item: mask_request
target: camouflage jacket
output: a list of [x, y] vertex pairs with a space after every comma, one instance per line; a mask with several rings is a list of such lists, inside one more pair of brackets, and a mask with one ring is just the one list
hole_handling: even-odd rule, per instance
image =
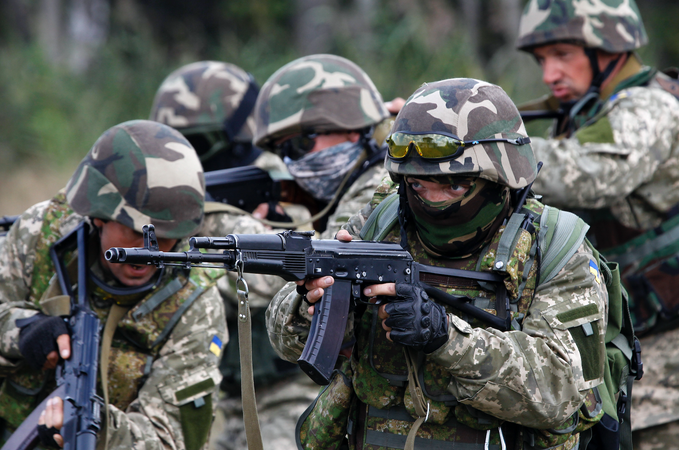
[[555, 137], [550, 139], [532, 138], [532, 144], [537, 160], [545, 163], [532, 189], [542, 195], [545, 202], [563, 209], [585, 208], [590, 209], [608, 208], [616, 220], [626, 227], [644, 230], [658, 226], [665, 218], [665, 213], [679, 202], [679, 191], [675, 188], [679, 177], [679, 100], [667, 92], [670, 78], [647, 67], [642, 67], [635, 58], [630, 58], [619, 73], [602, 93], [603, 105], [602, 111], [568, 138]]
[[[165, 449], [206, 448], [210, 424], [214, 415], [221, 376], [218, 369], [222, 344], [228, 340], [224, 310], [215, 283], [221, 272], [213, 270], [168, 271], [160, 278], [158, 288], [146, 295], [122, 317], [111, 345], [109, 364], [108, 449], [134, 448]], [[0, 393], [0, 414], [12, 426], [17, 426], [21, 421], [53, 386], [54, 373], [33, 371], [24, 363], [18, 347], [19, 330], [15, 325], [16, 319], [34, 315], [41, 307], [40, 299], [49, 285], [53, 270], [48, 251], [51, 244], [74, 229], [84, 218], [74, 213], [67, 204], [62, 193], [53, 199], [34, 205], [22, 215], [0, 246], [0, 331], [3, 337], [0, 346], [0, 374], [4, 379]], [[104, 324], [108, 316], [111, 298], [93, 288], [89, 304]], [[191, 421], [193, 429], [189, 435], [185, 433], [182, 424]], [[102, 272], [97, 261], [91, 267], [94, 273]]]
[[[583, 403], [589, 389], [601, 383], [604, 346], [607, 294], [598, 277], [589, 269], [594, 258], [589, 245], [582, 245], [554, 279], [535, 287], [536, 264], [523, 265], [534, 238], [523, 231], [515, 252], [512, 273], [505, 283], [516, 312], [525, 311], [521, 331], [500, 332], [473, 321], [468, 323], [449, 309], [449, 341], [433, 353], [425, 356], [422, 379], [432, 407], [430, 421], [444, 426], [452, 415], [462, 422], [458, 408], [452, 408], [441, 399], [452, 395], [459, 403], [491, 416], [496, 428], [499, 420], [541, 429], [557, 427], [565, 422]], [[402, 404], [413, 414], [412, 403], [408, 394], [374, 378], [377, 370], [392, 374], [403, 370], [404, 363], [401, 349], [387, 341], [380, 327], [370, 320], [371, 313], [368, 309], [359, 320], [349, 321], [345, 341], [356, 338], [351, 361], [352, 382], [355, 393], [362, 402], [379, 409]], [[290, 283], [274, 297], [267, 312], [267, 327], [272, 344], [282, 358], [294, 362], [301, 354], [308, 335], [310, 323], [307, 307]], [[504, 230], [503, 225], [492, 240], [490, 249], [479, 262], [480, 253], [455, 263], [457, 268], [486, 270], [492, 270], [498, 240]], [[585, 322], [596, 324], [595, 341], [590, 354], [581, 354], [571, 332]], [[371, 213], [382, 198], [378, 191], [374, 200], [344, 226], [355, 239]], [[475, 284], [452, 286], [446, 282], [441, 285], [447, 292], [488, 298], [492, 304], [493, 294], [483, 293]], [[433, 259], [415, 243], [410, 250], [417, 261], [442, 266], [449, 264], [451, 260]], [[585, 369], [583, 361], [594, 356], [597, 360], [594, 371]], [[518, 287], [524, 273], [529, 273], [522, 296]], [[589, 317], [576, 316], [571, 313], [581, 309], [593, 312]], [[398, 242], [399, 230], [393, 230], [385, 239]], [[543, 206], [533, 201], [531, 207], [539, 213]], [[436, 436], [444, 432], [432, 430], [424, 432]], [[370, 344], [366, 344], [367, 335], [372, 335]], [[369, 347], [379, 350], [370, 354]]]

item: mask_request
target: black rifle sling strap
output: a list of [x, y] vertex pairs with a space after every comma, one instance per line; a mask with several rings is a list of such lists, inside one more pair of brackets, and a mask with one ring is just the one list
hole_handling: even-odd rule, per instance
[[263, 446], [256, 402], [252, 361], [252, 346], [251, 317], [248, 299], [249, 288], [243, 277], [243, 262], [239, 253], [236, 265], [238, 270], [237, 290], [238, 304], [238, 330], [241, 376], [241, 396], [244, 422], [248, 449], [253, 450], [263, 450]]
[[104, 400], [104, 409], [105, 423], [102, 428], [102, 432], [98, 442], [97, 449], [101, 449], [106, 450], [108, 437], [107, 433], [109, 421], [109, 415], [108, 406], [109, 402], [108, 389], [108, 371], [110, 350], [113, 336], [115, 332], [117, 325], [124, 315], [128, 312], [129, 308], [118, 305], [113, 303], [106, 322], [102, 339], [100, 358], [100, 372], [102, 388]]

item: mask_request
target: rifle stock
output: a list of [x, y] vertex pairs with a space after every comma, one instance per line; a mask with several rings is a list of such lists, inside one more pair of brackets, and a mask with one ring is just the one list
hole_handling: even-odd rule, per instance
[[[242, 272], [277, 275], [289, 282], [326, 276], [334, 276], [335, 282], [316, 305], [308, 338], [302, 355], [298, 361], [302, 369], [318, 384], [327, 384], [334, 369], [345, 333], [346, 323], [352, 305], [358, 302], [370, 305], [362, 295], [362, 287], [382, 283], [419, 283], [420, 273], [433, 273], [480, 280], [504, 285], [502, 277], [493, 273], [431, 267], [415, 262], [410, 254], [394, 243], [362, 241], [344, 242], [333, 240], [312, 240], [313, 232], [286, 231], [275, 235], [250, 234], [234, 234], [223, 237], [203, 237], [191, 238], [189, 252], [163, 252], [150, 244], [143, 248], [112, 248], [106, 251], [105, 257], [109, 262], [162, 265], [177, 265], [185, 267], [222, 267], [231, 271], [237, 271], [237, 264], [242, 261]], [[437, 298], [464, 313], [504, 330], [510, 328], [510, 314], [503, 310], [496, 316], [473, 306], [466, 297], [454, 296], [438, 291]], [[144, 225], [145, 242], [153, 242], [155, 238], [154, 225]], [[200, 249], [222, 250], [222, 253], [201, 253]], [[207, 262], [220, 265], [203, 265]]]

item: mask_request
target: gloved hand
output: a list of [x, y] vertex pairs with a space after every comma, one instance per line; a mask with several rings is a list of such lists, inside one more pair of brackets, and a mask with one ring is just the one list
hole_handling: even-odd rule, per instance
[[289, 216], [282, 207], [280, 207], [275, 201], [271, 201], [267, 204], [269, 205], [267, 214], [266, 219], [271, 221], [280, 222], [287, 222], [292, 223], [293, 221], [292, 217]]
[[397, 298], [391, 301], [385, 305], [385, 311], [389, 316], [385, 321], [385, 325], [391, 328], [390, 337], [393, 342], [429, 353], [435, 351], [448, 341], [448, 325], [447, 314], [444, 307], [432, 301], [422, 287], [416, 284], [399, 283], [395, 286]]
[[65, 321], [60, 317], [47, 316], [40, 313], [32, 317], [25, 319], [20, 319], [16, 321], [16, 325], [21, 328], [19, 339], [19, 348], [21, 353], [30, 366], [38, 370], [43, 368], [47, 359], [47, 355], [53, 352], [59, 352], [57, 341], [57, 337], [69, 334], [68, 328]]

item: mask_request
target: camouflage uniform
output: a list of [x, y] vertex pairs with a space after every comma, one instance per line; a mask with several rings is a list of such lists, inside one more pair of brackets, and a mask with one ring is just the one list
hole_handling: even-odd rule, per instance
[[[366, 74], [354, 64], [342, 58], [329, 55], [315, 55], [296, 60], [277, 71], [263, 86], [255, 108], [256, 130], [254, 143], [267, 150], [274, 150], [271, 142], [301, 130], [332, 131], [361, 129], [374, 126], [387, 116], [381, 97]], [[318, 387], [295, 366], [294, 372], [286, 368], [288, 377], [280, 382], [275, 379], [270, 383], [257, 383], [257, 403], [265, 448], [286, 449], [295, 447], [294, 427], [297, 419], [318, 394]], [[386, 173], [380, 164], [368, 166], [341, 195], [336, 205], [326, 217], [327, 225], [324, 235], [333, 236], [355, 211], [364, 206], [372, 198], [372, 193]], [[216, 444], [219, 449], [235, 449], [246, 448], [242, 409], [239, 399], [228, 396], [219, 404], [226, 417], [225, 427]], [[250, 303], [255, 310], [252, 321], [264, 320], [264, 311], [260, 308], [268, 306], [269, 300], [286, 284], [280, 278], [249, 274], [246, 278], [251, 290]], [[229, 224], [232, 233], [259, 233], [276, 232], [249, 216], [232, 217], [235, 221]], [[222, 295], [235, 303], [234, 277], [228, 276], [218, 284]], [[313, 205], [282, 205], [295, 221], [310, 218], [306, 207], [303, 215], [291, 213], [291, 206], [302, 207]], [[307, 85], [307, 89], [292, 89], [290, 85], [279, 86], [280, 80], [298, 87]], [[218, 216], [217, 220], [225, 223], [230, 219]], [[273, 120], [282, 122], [273, 125], [268, 122]], [[213, 222], [209, 214], [206, 223]], [[256, 341], [253, 348], [259, 347]]]
[[[350, 448], [369, 449], [402, 448], [418, 414], [416, 404], [419, 390], [408, 387], [408, 358], [416, 363], [420, 389], [428, 406], [427, 419], [417, 432], [415, 447], [440, 448], [505, 448], [520, 448], [532, 439], [537, 448], [576, 448], [579, 435], [566, 434], [557, 439], [545, 429], [561, 427], [583, 405], [590, 389], [602, 382], [603, 340], [607, 294], [591, 265], [594, 256], [587, 242], [580, 244], [555, 277], [536, 286], [537, 263], [530, 255], [540, 226], [536, 219], [534, 231], [521, 230], [510, 254], [502, 284], [509, 294], [512, 316], [523, 322], [512, 331], [500, 332], [445, 305], [449, 323], [447, 342], [431, 354], [415, 353], [388, 340], [371, 307], [353, 314], [345, 341], [356, 338], [350, 360], [340, 360], [339, 373], [318, 399], [314, 410], [305, 418], [299, 433], [305, 448], [337, 449], [347, 433]], [[418, 158], [411, 143], [409, 155], [400, 161], [388, 156], [386, 166], [394, 180], [404, 182], [403, 177], [455, 176], [481, 178], [513, 190], [522, 188], [535, 179], [535, 161], [529, 145], [509, 144], [508, 140], [527, 135], [515, 106], [500, 88], [478, 80], [454, 79], [423, 85], [408, 100], [396, 119], [392, 134], [414, 132], [449, 133], [471, 142], [460, 155], [440, 162]], [[310, 318], [306, 304], [290, 283], [274, 297], [266, 315], [269, 337], [280, 356], [291, 361], [299, 358], [309, 334]], [[436, 257], [426, 250], [413, 225], [391, 225], [384, 240], [398, 243], [405, 233], [409, 249], [416, 261], [442, 267], [492, 272], [498, 269], [499, 243], [507, 226], [502, 222], [509, 210], [491, 220], [501, 224], [470, 256]], [[502, 289], [450, 276], [426, 275], [420, 279], [451, 294], [470, 296], [476, 306], [494, 312], [496, 294]], [[343, 227], [356, 239], [379, 204], [397, 188], [389, 178], [377, 190], [372, 201]], [[574, 331], [585, 323], [596, 327], [586, 353], [581, 351]], [[538, 217], [546, 207], [531, 199], [525, 207]], [[479, 138], [500, 140], [492, 143], [472, 143]]]
[[[660, 322], [660, 303], [652, 300], [648, 307], [646, 297], [666, 296], [663, 301], [672, 305], [678, 304], [674, 279], [662, 264], [658, 273], [639, 260], [623, 262], [621, 249], [648, 230], [654, 229], [673, 216], [679, 197], [676, 187], [679, 177], [679, 82], [654, 69], [641, 65], [637, 56], [633, 54], [599, 94], [599, 98], [572, 118], [572, 134], [559, 135], [554, 127], [551, 139], [533, 138], [533, 146], [537, 159], [544, 162], [544, 167], [533, 188], [549, 203], [565, 209], [587, 209], [582, 214], [592, 226], [592, 242], [611, 260], [620, 261], [624, 281], [632, 296], [630, 304], [638, 332], [652, 332], [655, 321]], [[587, 48], [600, 49], [612, 53], [630, 52], [647, 43], [647, 37], [635, 1], [531, 1], [523, 12], [518, 47], [530, 51], [531, 47], [564, 41], [581, 43]], [[665, 324], [662, 337], [651, 336], [641, 339], [646, 376], [634, 386], [632, 424], [634, 430], [649, 429], [644, 433], [665, 448], [679, 448], [674, 431], [676, 423], [665, 429], [657, 426], [679, 420], [678, 383], [674, 381], [679, 365], [671, 355], [679, 343], [679, 328]], [[559, 103], [552, 97], [533, 102], [527, 109], [554, 109]], [[651, 283], [639, 294], [630, 280], [640, 274]], [[643, 448], [657, 448], [639, 436], [634, 439]]]
[[[195, 145], [206, 172], [210, 171], [252, 164], [279, 178], [289, 178], [286, 166], [279, 157], [270, 152], [263, 152], [251, 144], [255, 129], [255, 123], [252, 111], [256, 99], [257, 87], [251, 76], [236, 65], [213, 61], [201, 61], [181, 67], [166, 78], [158, 90], [151, 112], [151, 119], [173, 126]], [[253, 360], [259, 399], [264, 398], [259, 407], [260, 421], [264, 429], [266, 423], [282, 418], [279, 408], [296, 409], [296, 402], [303, 402], [302, 410], [315, 397], [317, 389], [287, 401], [280, 396], [280, 389], [264, 389], [263, 385], [288, 377], [287, 389], [300, 393], [285, 362], [280, 360], [272, 350], [264, 332], [258, 329], [266, 307], [273, 296], [284, 284], [278, 277], [246, 274], [245, 278], [250, 289], [249, 297], [253, 320], [253, 347], [256, 351]], [[218, 288], [223, 300], [232, 336], [220, 367], [224, 378], [221, 384], [226, 396], [220, 401], [220, 412], [224, 414], [227, 423], [216, 421], [214, 426], [224, 426], [214, 431], [221, 436], [220, 448], [246, 448], [240, 393], [239, 349], [236, 330], [237, 300], [235, 287], [236, 275], [231, 273], [219, 279]], [[198, 234], [204, 236], [222, 236], [236, 232], [247, 233], [272, 232], [257, 220], [250, 218], [243, 227], [235, 226], [244, 215], [237, 211], [231, 211], [223, 205], [207, 202], [204, 222]], [[282, 204], [286, 214], [296, 221], [303, 221], [312, 217], [302, 205]], [[264, 444], [270, 449], [278, 437], [264, 431]], [[289, 434], [290, 423], [273, 429]], [[232, 124], [240, 119], [242, 123], [239, 130]], [[266, 398], [277, 398], [273, 405]], [[278, 448], [288, 448], [284, 443]]]
[[[24, 361], [18, 347], [19, 331], [15, 319], [33, 316], [38, 311], [49, 313], [45, 305], [54, 293], [54, 269], [49, 254], [51, 245], [83, 222], [95, 218], [114, 220], [137, 231], [146, 223], [155, 223], [159, 238], [183, 239], [196, 232], [201, 224], [204, 192], [202, 168], [189, 143], [178, 133], [167, 126], [147, 121], [131, 121], [112, 127], [94, 144], [65, 189], [52, 199], [33, 206], [20, 217], [0, 247], [0, 329], [3, 337], [0, 349], [0, 375], [4, 378], [0, 393], [0, 415], [11, 428], [18, 426], [26, 416], [54, 387], [54, 371], [33, 371]], [[205, 448], [215, 409], [221, 376], [218, 369], [222, 344], [228, 340], [224, 311], [215, 283], [222, 274], [220, 270], [164, 270], [144, 289], [128, 288], [108, 276], [99, 258], [95, 257], [90, 266], [90, 280], [97, 278], [104, 287], [93, 282], [90, 288], [90, 306], [104, 324], [113, 302], [127, 301], [130, 308], [119, 322], [110, 350], [108, 377], [109, 394], [107, 437], [108, 449], [192, 449]], [[100, 252], [98, 234], [91, 235], [94, 255]], [[111, 294], [108, 285], [129, 294]], [[177, 247], [188, 247], [185, 240], [178, 243]]]
[[[347, 131], [358, 131], [361, 135], [362, 153], [355, 161], [341, 162], [342, 166], [347, 168], [348, 177], [344, 190], [335, 201], [336, 205], [330, 210], [327, 224], [316, 224], [316, 229], [332, 236], [356, 210], [356, 205], [361, 207], [369, 200], [374, 189], [386, 174], [381, 167], [384, 148], [372, 138], [372, 131], [389, 117], [380, 94], [367, 74], [354, 63], [342, 57], [331, 55], [312, 55], [295, 60], [275, 72], [263, 86], [255, 108], [256, 128], [254, 143], [262, 148], [275, 151], [282, 157], [288, 157], [276, 143], [283, 139], [306, 133], [327, 133]], [[317, 190], [322, 190], [326, 181], [322, 176], [316, 183]]]

